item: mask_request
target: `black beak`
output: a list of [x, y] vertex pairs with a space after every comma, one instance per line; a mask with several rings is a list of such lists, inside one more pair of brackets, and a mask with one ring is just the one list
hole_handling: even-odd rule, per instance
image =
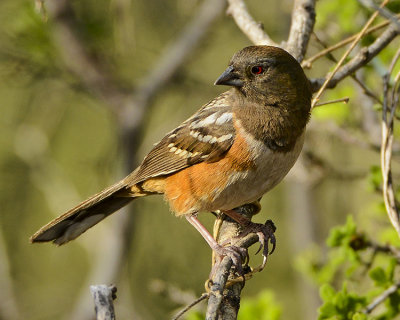
[[221, 75], [215, 82], [214, 85], [225, 85], [237, 87], [242, 87], [243, 85], [243, 80], [241, 80], [238, 74], [234, 72], [234, 68], [230, 65]]

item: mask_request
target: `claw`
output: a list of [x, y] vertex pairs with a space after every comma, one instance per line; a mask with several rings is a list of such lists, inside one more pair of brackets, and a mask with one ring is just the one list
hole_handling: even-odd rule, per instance
[[[257, 234], [260, 245], [256, 253], [257, 254], [262, 250], [263, 261], [261, 265], [256, 269], [260, 271], [265, 267], [267, 260], [268, 255], [272, 254], [276, 247], [276, 239], [274, 235], [276, 228], [271, 220], [267, 220], [265, 224], [252, 223], [248, 225], [239, 237], [245, 236], [250, 233], [254, 233]], [[269, 243], [271, 243], [272, 247], [271, 251], [269, 251]]]
[[[226, 247], [220, 246], [212, 248], [216, 254], [218, 261], [214, 264], [213, 269], [211, 273], [212, 276], [214, 272], [214, 268], [221, 262], [222, 258], [222, 257], [227, 256], [232, 260], [233, 265], [236, 270], [236, 272], [239, 276], [243, 275], [243, 269], [242, 264], [247, 265], [249, 260], [249, 257], [248, 252], [246, 248], [244, 248], [233, 246], [228, 246]], [[210, 278], [212, 278], [211, 275]]]

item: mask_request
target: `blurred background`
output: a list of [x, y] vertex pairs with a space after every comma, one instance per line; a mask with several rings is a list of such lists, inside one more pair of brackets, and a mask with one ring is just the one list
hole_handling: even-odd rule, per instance
[[[43, 2], [39, 0], [0, 0], [0, 109], [0, 319], [92, 319], [94, 314], [88, 284], [115, 283], [118, 288], [116, 310], [118, 319], [166, 319], [204, 292], [204, 284], [210, 269], [211, 251], [199, 234], [183, 219], [174, 218], [161, 196], [139, 199], [66, 246], [59, 247], [49, 244], [30, 245], [29, 237], [41, 226], [86, 198], [120, 179], [140, 162], [155, 142], [224, 89], [212, 84], [225, 68], [234, 52], [251, 44], [225, 12], [225, 1], [175, 0], [99, 0]], [[375, 192], [373, 181], [380, 156], [372, 146], [380, 140], [379, 116], [374, 109], [374, 105], [351, 80], [346, 80], [336, 89], [325, 93], [324, 99], [351, 97], [350, 103], [317, 108], [313, 113], [303, 157], [283, 183], [265, 196], [262, 201], [263, 211], [254, 219], [259, 223], [271, 218], [277, 226], [277, 250], [270, 258], [266, 269], [247, 283], [243, 292], [244, 302], [260, 299], [260, 295], [269, 301], [274, 319], [316, 319], [319, 302], [317, 287], [305, 270], [311, 266], [305, 262], [310, 256], [323, 260], [326, 254], [324, 243], [331, 227], [345, 222], [347, 214], [352, 213], [365, 230], [382, 231], [382, 240], [390, 233], [379, 194]], [[369, 13], [354, 1], [319, 0], [317, 7], [317, 31], [320, 41], [313, 37], [307, 57], [323, 49], [321, 41], [331, 44], [357, 32], [368, 18]], [[271, 1], [247, 0], [249, 10], [276, 42], [286, 40], [290, 24], [292, 0]], [[371, 75], [380, 72], [394, 49], [380, 55], [362, 75], [365, 82], [379, 93], [381, 83]], [[306, 73], [311, 77], [323, 77], [334, 63], [322, 58]], [[214, 217], [207, 212], [199, 216], [208, 228], [212, 228]], [[252, 257], [253, 266], [262, 261], [260, 256]], [[374, 41], [372, 35], [364, 41]]]

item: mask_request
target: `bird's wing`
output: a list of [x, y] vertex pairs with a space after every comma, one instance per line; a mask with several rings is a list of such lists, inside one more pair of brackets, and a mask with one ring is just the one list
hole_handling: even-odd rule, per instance
[[164, 137], [147, 155], [138, 169], [126, 178], [127, 185], [133, 185], [143, 181], [149, 178], [170, 174], [176, 172], [194, 164], [202, 162], [213, 162], [217, 161], [223, 157], [232, 145], [235, 137], [235, 130], [233, 124], [232, 113], [232, 109], [226, 101], [224, 93], [204, 106], [194, 115]]

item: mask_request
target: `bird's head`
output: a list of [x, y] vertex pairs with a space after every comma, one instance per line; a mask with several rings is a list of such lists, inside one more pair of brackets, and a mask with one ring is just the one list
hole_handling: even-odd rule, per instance
[[309, 82], [300, 65], [290, 54], [281, 48], [270, 46], [249, 46], [237, 52], [231, 60], [228, 67], [215, 82], [216, 85], [227, 85], [235, 88], [249, 100], [266, 105], [277, 106], [285, 109], [298, 108], [310, 108], [311, 92]]

